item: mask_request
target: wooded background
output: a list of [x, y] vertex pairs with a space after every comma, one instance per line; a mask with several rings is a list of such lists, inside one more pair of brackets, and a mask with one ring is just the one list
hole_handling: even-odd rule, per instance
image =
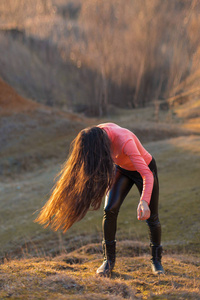
[[184, 93], [199, 93], [200, 71], [200, 2], [196, 0], [191, 1], [185, 0], [164, 1], [160, 0], [86, 0], [82, 1], [56, 0], [0, 0], [0, 76], [11, 85], [23, 96], [51, 106], [57, 106], [65, 110], [84, 113], [90, 116], [99, 116], [106, 115], [116, 107], [129, 108], [144, 106], [150, 102], [156, 103]]

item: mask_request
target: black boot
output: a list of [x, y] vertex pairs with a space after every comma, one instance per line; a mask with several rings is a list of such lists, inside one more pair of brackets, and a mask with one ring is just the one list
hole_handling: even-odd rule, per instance
[[152, 270], [154, 274], [164, 274], [164, 270], [161, 263], [162, 253], [162, 246], [156, 246], [150, 245], [151, 253], [152, 257], [151, 260]]
[[102, 242], [103, 250], [104, 260], [102, 265], [98, 268], [96, 272], [99, 276], [110, 277], [115, 264], [115, 257], [116, 241], [104, 241]]

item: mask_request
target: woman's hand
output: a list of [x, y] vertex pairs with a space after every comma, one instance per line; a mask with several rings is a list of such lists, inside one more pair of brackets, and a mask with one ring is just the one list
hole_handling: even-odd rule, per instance
[[151, 213], [147, 202], [143, 200], [139, 202], [137, 210], [137, 216], [138, 220], [147, 220], [150, 216]]

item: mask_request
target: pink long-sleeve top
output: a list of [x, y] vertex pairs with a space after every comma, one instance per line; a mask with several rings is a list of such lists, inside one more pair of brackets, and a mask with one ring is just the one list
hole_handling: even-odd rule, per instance
[[152, 157], [142, 145], [136, 135], [127, 129], [121, 127], [113, 123], [104, 123], [97, 126], [105, 130], [111, 142], [111, 150], [112, 156], [114, 163], [127, 170], [139, 172], [143, 180], [143, 189], [140, 200], [145, 200], [149, 205], [150, 201], [153, 187], [154, 178], [152, 173], [148, 166], [152, 159]]

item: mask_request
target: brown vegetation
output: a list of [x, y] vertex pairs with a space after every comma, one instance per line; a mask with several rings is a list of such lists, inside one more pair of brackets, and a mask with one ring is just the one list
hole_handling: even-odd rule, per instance
[[101, 252], [98, 244], [91, 244], [80, 248], [70, 253], [60, 255], [53, 259], [49, 257], [43, 258], [25, 258], [21, 260], [6, 261], [1, 267], [0, 280], [1, 285], [0, 298], [3, 299], [9, 298], [14, 299], [87, 299], [91, 300], [98, 299], [117, 300], [128, 299], [149, 300], [182, 299], [195, 300], [200, 298], [200, 279], [198, 269], [199, 262], [197, 257], [193, 256], [175, 255], [165, 255], [163, 262], [167, 274], [160, 276], [156, 276], [151, 273], [149, 257], [146, 253], [137, 253], [137, 248], [142, 246], [126, 240], [124, 243], [119, 243], [117, 261], [114, 271], [111, 278], [99, 278], [95, 276], [95, 271], [101, 262]]
[[195, 96], [189, 91], [195, 88], [194, 80], [198, 81], [200, 49], [198, 34], [200, 28], [199, 15], [200, 7], [198, 1], [168, 1], [154, 0], [150, 2], [146, 0], [139, 1], [101, 1], [97, 0], [75, 1], [52, 0], [46, 1], [38, 0], [34, 2], [21, 0], [10, 1], [1, 1], [0, 8], [2, 18], [1, 47], [1, 53], [5, 54], [0, 59], [0, 63], [5, 67], [0, 69], [0, 75], [25, 96], [47, 104], [84, 112], [91, 115], [101, 115], [109, 113], [116, 106], [125, 108], [143, 106], [152, 101], [158, 101], [186, 93], [190, 100]]
[[26, 99], [17, 94], [17, 92], [9, 85], [0, 78], [0, 115], [2, 116], [6, 114], [7, 115], [22, 112], [32, 111], [39, 107], [39, 105], [35, 102]]

